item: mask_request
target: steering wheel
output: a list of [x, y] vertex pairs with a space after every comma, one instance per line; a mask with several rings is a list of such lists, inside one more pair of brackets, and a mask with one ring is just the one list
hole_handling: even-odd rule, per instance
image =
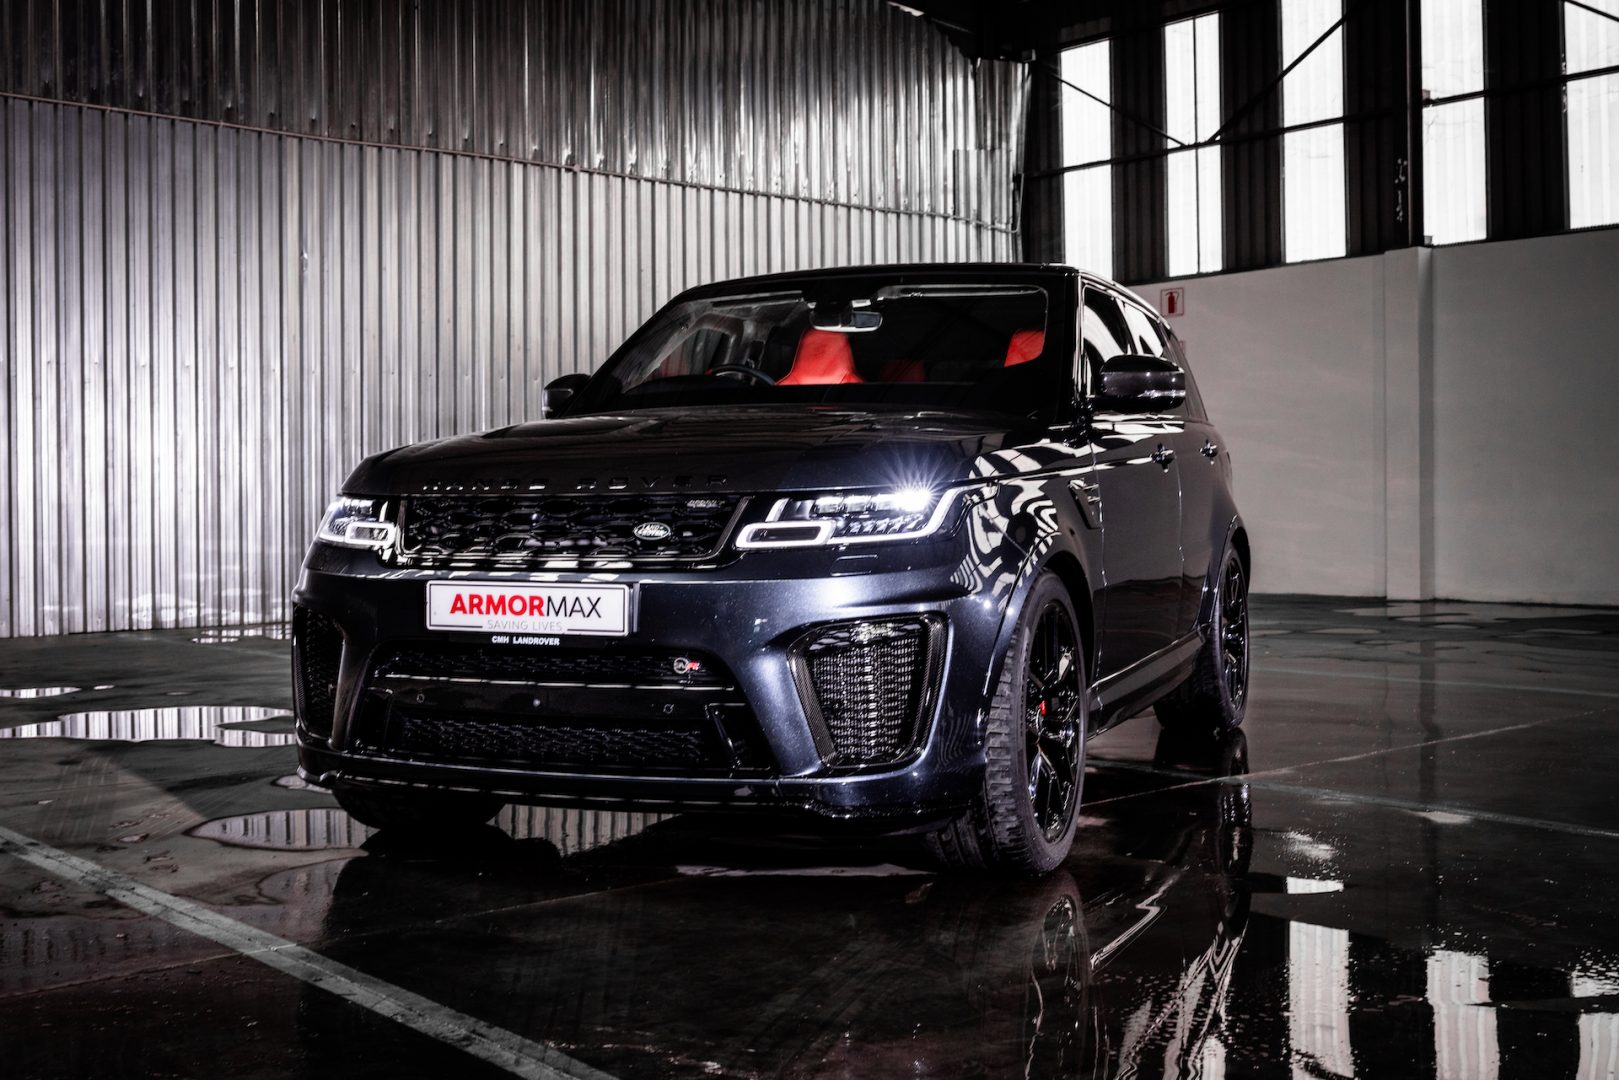
[[709, 369], [708, 374], [717, 376], [728, 374], [736, 374], [751, 378], [765, 385], [775, 385], [777, 380], [759, 369], [742, 364], [734, 363], [725, 363]]

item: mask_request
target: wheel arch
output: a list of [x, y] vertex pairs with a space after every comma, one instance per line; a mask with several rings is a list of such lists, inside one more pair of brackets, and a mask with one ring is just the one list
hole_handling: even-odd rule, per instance
[[1244, 576], [1247, 580], [1251, 590], [1253, 566], [1248, 535], [1244, 526], [1239, 518], [1234, 520], [1231, 529], [1230, 542], [1237, 552], [1242, 563]]
[[1034, 585], [1041, 573], [1050, 570], [1062, 581], [1074, 607], [1086, 653], [1087, 677], [1094, 682], [1099, 631], [1090, 583], [1090, 576], [1079, 553], [1064, 545], [1048, 542], [1027, 555], [1018, 570], [1016, 581], [1003, 612], [991, 662], [987, 665], [983, 693], [987, 695], [999, 680], [1014, 634]]
[[1088, 676], [1094, 680], [1097, 657], [1097, 630], [1094, 609], [1093, 596], [1086, 571], [1077, 556], [1071, 551], [1057, 550], [1031, 576], [1031, 581], [1042, 571], [1049, 570], [1055, 573], [1063, 583], [1068, 592], [1078, 618]]
[[1199, 607], [1197, 627], [1200, 632], [1210, 625], [1213, 615], [1214, 582], [1228, 549], [1235, 549], [1242, 566], [1244, 575], [1251, 591], [1252, 583], [1252, 556], [1248, 534], [1240, 516], [1233, 515], [1226, 526], [1224, 539], [1216, 549], [1216, 557], [1211, 563], [1203, 588], [1203, 594]]

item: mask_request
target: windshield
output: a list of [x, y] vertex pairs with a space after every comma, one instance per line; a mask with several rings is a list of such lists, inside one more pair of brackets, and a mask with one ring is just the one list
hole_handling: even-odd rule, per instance
[[1047, 294], [1032, 285], [922, 285], [887, 286], [861, 295], [807, 297], [801, 290], [714, 297], [671, 305], [637, 334], [584, 388], [565, 411], [570, 414], [655, 408], [775, 404], [874, 405], [960, 411], [982, 411], [1040, 418], [1053, 409], [1060, 383], [1057, 360], [1046, 352]]

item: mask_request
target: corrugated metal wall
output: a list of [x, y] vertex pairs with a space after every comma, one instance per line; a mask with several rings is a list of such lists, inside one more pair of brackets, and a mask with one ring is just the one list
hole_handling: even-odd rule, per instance
[[876, 1], [679, 3], [273, 4], [6, 5], [0, 106], [0, 479], [0, 636], [279, 619], [318, 510], [361, 455], [405, 442], [537, 416], [542, 385], [562, 372], [592, 367], [659, 303], [684, 286], [725, 276], [815, 265], [906, 259], [1011, 258], [1016, 252], [1011, 183], [1016, 167], [1021, 69], [970, 65], [926, 25]]

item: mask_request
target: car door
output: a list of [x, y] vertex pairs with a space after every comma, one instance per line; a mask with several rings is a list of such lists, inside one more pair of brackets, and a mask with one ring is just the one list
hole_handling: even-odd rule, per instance
[[[1161, 418], [1168, 430], [1168, 447], [1174, 451], [1179, 475], [1180, 505], [1181, 583], [1174, 634], [1178, 638], [1194, 631], [1211, 555], [1209, 523], [1213, 512], [1214, 468], [1212, 430], [1203, 411], [1188, 369], [1186, 401], [1172, 409], [1165, 410]], [[1120, 304], [1132, 338], [1132, 351], [1169, 359], [1186, 370], [1184, 353], [1160, 317], [1125, 297]]]
[[[1089, 409], [1092, 445], [1096, 447], [1095, 481], [1100, 487], [1103, 540], [1103, 578], [1098, 675], [1105, 678], [1167, 647], [1176, 635], [1182, 578], [1179, 466], [1171, 444], [1177, 427], [1160, 416], [1103, 412]], [[1134, 342], [1118, 300], [1110, 291], [1086, 284], [1081, 334], [1088, 389], [1093, 401], [1101, 364], [1112, 357], [1134, 351]]]
[[1216, 546], [1225, 526], [1213, 519], [1222, 475], [1218, 435], [1205, 410], [1182, 345], [1171, 331], [1160, 321], [1170, 356], [1185, 371], [1187, 395], [1184, 405], [1175, 411], [1183, 416], [1183, 428], [1176, 445], [1180, 468], [1183, 576], [1180, 619], [1181, 633], [1189, 633], [1194, 628], [1201, 606], [1203, 589], [1209, 579], [1211, 564], [1223, 554]]

